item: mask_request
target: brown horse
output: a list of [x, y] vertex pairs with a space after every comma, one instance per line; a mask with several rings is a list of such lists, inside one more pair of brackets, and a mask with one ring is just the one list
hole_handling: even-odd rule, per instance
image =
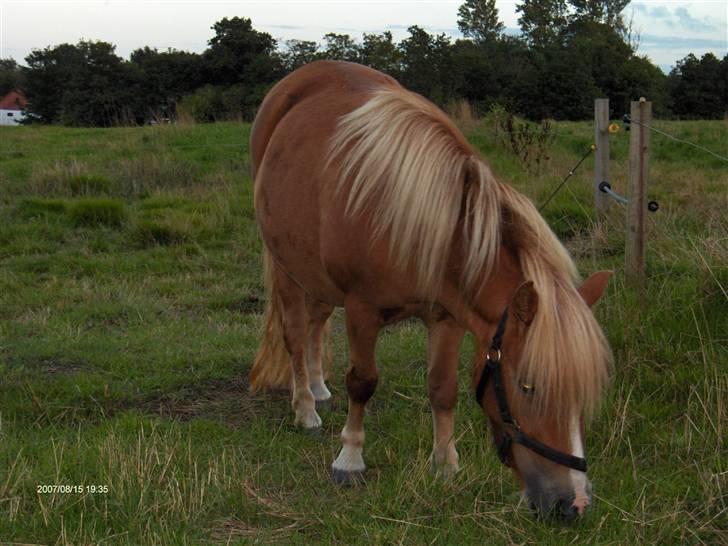
[[473, 368], [481, 403], [490, 420], [502, 459], [513, 469], [533, 507], [572, 519], [591, 502], [583, 453], [583, 422], [594, 410], [608, 375], [611, 358], [607, 343], [589, 308], [603, 294], [610, 272], [595, 273], [577, 289], [577, 273], [570, 257], [528, 199], [495, 179], [490, 168], [447, 117], [433, 104], [377, 71], [347, 62], [316, 62], [299, 69], [278, 83], [265, 98], [252, 128], [251, 147], [257, 217], [266, 249], [266, 274], [269, 296], [264, 337], [251, 374], [252, 389], [291, 387], [295, 422], [308, 429], [322, 425], [314, 404], [330, 397], [321, 360], [326, 322], [335, 306], [344, 306], [350, 358], [345, 380], [349, 399], [347, 422], [341, 434], [343, 448], [332, 466], [334, 480], [342, 484], [358, 481], [363, 476], [364, 409], [378, 382], [374, 345], [382, 326], [410, 316], [419, 316], [429, 329], [428, 385], [434, 424], [433, 466], [446, 474], [459, 469], [454, 440], [454, 410], [457, 394], [456, 374], [459, 346], [467, 329], [481, 342], [480, 358], [487, 354], [487, 368], [480, 359]]

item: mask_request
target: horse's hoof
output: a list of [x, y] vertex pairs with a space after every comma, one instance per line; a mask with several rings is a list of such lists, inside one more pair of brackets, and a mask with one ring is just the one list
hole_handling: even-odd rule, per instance
[[320, 417], [315, 410], [308, 413], [297, 412], [294, 420], [294, 424], [303, 428], [304, 429], [320, 429], [322, 425], [322, 421]]
[[431, 474], [437, 478], [448, 480], [453, 479], [459, 470], [459, 466], [456, 464], [437, 464], [433, 462], [430, 468]]
[[313, 438], [322, 438], [323, 436], [323, 427], [321, 426], [315, 426], [317, 427], [313, 427], [303, 428], [301, 429], [305, 434]]
[[331, 474], [332, 480], [337, 486], [356, 486], [365, 483], [364, 471], [349, 471], [332, 468]]

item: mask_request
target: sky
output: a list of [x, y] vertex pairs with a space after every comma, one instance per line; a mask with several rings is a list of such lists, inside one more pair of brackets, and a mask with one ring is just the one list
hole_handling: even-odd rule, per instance
[[[433, 33], [445, 33], [455, 38], [462, 36], [457, 29], [457, 10], [464, 0], [423, 0], [315, 1], [271, 0], [267, 1], [133, 0], [0, 0], [0, 58], [12, 57], [20, 63], [33, 50], [63, 43], [76, 43], [81, 39], [106, 41], [116, 45], [116, 53], [125, 58], [135, 49], [148, 46], [164, 50], [170, 48], [195, 52], [203, 51], [214, 32], [209, 27], [224, 17], [238, 16], [251, 18], [255, 29], [267, 32], [280, 41], [295, 39], [320, 41], [327, 32], [346, 33], [359, 40], [363, 32], [391, 31], [397, 40], [407, 36], [407, 27], [416, 24]], [[689, 53], [699, 56], [711, 51], [721, 59], [728, 51], [728, 0], [634, 0], [624, 12], [627, 20], [632, 19], [635, 34], [640, 36], [638, 54], [645, 55], [666, 72]], [[508, 33], [518, 34], [518, 26], [515, 0], [495, 0]]]

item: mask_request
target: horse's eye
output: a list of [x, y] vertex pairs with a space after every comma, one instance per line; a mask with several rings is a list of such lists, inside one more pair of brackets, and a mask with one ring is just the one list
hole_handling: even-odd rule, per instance
[[521, 389], [524, 393], [529, 394], [533, 393], [534, 389], [535, 388], [531, 385], [523, 383], [520, 384]]

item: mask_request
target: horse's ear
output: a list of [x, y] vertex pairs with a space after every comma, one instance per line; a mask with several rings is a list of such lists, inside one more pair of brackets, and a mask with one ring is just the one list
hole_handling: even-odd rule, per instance
[[531, 324], [538, 308], [538, 295], [534, 288], [533, 281], [527, 281], [520, 285], [516, 291], [512, 301], [511, 308], [516, 318], [527, 326]]
[[592, 274], [578, 289], [578, 291], [583, 299], [589, 307], [593, 306], [602, 296], [605, 290], [609, 280], [613, 273], [612, 271], [600, 271]]

